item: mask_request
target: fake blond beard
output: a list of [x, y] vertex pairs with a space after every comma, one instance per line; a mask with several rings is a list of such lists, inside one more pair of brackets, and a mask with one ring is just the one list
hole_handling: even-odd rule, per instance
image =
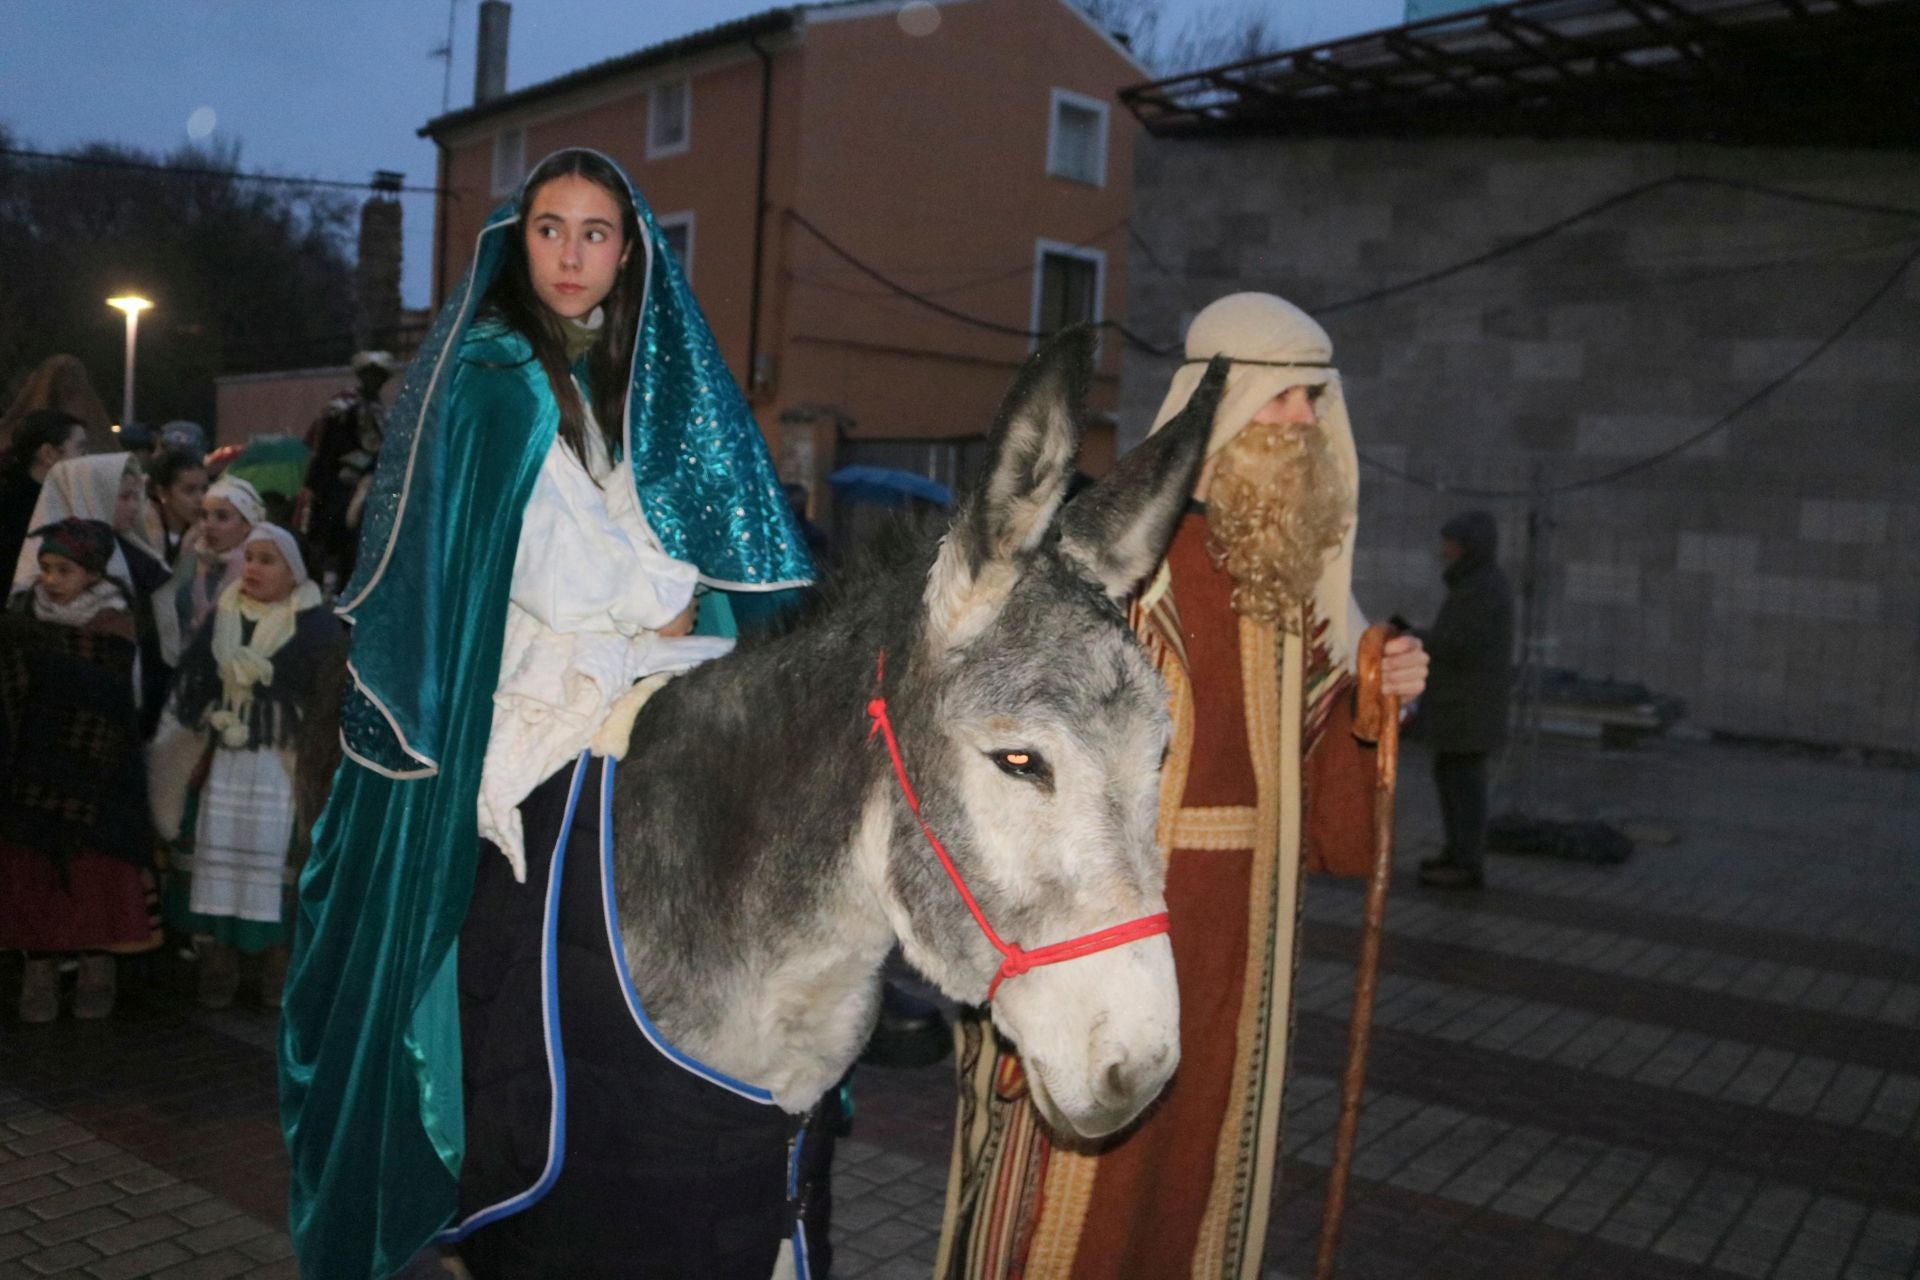
[[1330, 553], [1338, 547], [1354, 516], [1355, 497], [1339, 470], [1324, 433], [1315, 426], [1248, 424], [1219, 454], [1207, 495], [1208, 551], [1216, 567], [1225, 568], [1234, 581], [1231, 605], [1243, 617], [1294, 630], [1303, 611], [1298, 606], [1311, 600]]

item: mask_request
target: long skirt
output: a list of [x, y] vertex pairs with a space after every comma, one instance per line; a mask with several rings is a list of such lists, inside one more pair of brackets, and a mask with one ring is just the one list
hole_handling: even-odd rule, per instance
[[287, 877], [295, 817], [289, 754], [270, 748], [239, 749], [222, 747], [214, 751], [205, 787], [199, 792], [191, 856], [175, 858], [176, 884], [169, 896], [169, 924], [252, 954], [289, 941]]
[[96, 950], [130, 952], [146, 950], [159, 942], [151, 875], [126, 861], [87, 851], [74, 854], [62, 868], [44, 853], [7, 840], [0, 840], [0, 947], [30, 951], [68, 952]]
[[611, 762], [584, 757], [537, 788], [520, 806], [526, 830], [527, 882], [515, 883], [504, 856], [485, 843], [459, 952], [467, 1143], [455, 1223], [445, 1236], [478, 1280], [765, 1280], [784, 1237], [793, 1239], [798, 1276], [809, 1276], [809, 1226], [801, 1209], [829, 1151], [752, 1084], [731, 1079], [677, 1049], [652, 1025], [629, 978], [612, 901]]

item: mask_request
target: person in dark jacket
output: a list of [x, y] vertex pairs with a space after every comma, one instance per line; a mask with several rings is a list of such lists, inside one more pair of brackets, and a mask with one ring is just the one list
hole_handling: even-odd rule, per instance
[[1488, 813], [1488, 766], [1490, 756], [1505, 744], [1512, 677], [1513, 604], [1509, 584], [1497, 562], [1497, 523], [1489, 512], [1474, 509], [1452, 518], [1441, 530], [1447, 596], [1431, 628], [1422, 635], [1431, 657], [1430, 681], [1419, 714], [1419, 731], [1431, 748], [1446, 840], [1440, 855], [1421, 864], [1421, 883], [1441, 888], [1479, 888], [1484, 884], [1483, 861]]
[[0, 575], [10, 575], [26, 538], [47, 472], [58, 462], [83, 456], [87, 451], [87, 434], [83, 420], [61, 409], [36, 409], [24, 415], [0, 454]]

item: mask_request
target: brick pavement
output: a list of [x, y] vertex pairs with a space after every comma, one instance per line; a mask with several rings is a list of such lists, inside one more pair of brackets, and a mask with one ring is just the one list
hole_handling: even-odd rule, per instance
[[[1390, 908], [1371, 1071], [1342, 1259], [1347, 1278], [1665, 1277], [1883, 1280], [1920, 1274], [1920, 863], [1920, 775], [1750, 750], [1659, 744], [1636, 753], [1552, 752], [1543, 791], [1565, 813], [1673, 828], [1677, 843], [1645, 847], [1618, 869], [1496, 857], [1486, 893], [1453, 898], [1418, 889], [1404, 871], [1432, 848], [1433, 803], [1417, 756], [1404, 771], [1400, 876]], [[28, 1028], [0, 1022], [0, 1277], [293, 1277], [282, 1220], [287, 1177], [275, 1122], [270, 1014], [192, 1011], [181, 966], [165, 958], [130, 967], [123, 1009], [109, 1022]], [[888, 1279], [929, 1275], [944, 1183], [951, 1090], [944, 1065], [916, 1071], [860, 1071], [855, 1132], [836, 1159], [836, 1275]], [[1307, 898], [1287, 1145], [1267, 1256], [1273, 1278], [1309, 1274], [1328, 1165], [1359, 910], [1358, 885], [1315, 882]], [[18, 967], [0, 962], [9, 997]], [[438, 1274], [424, 1258], [408, 1278]]]

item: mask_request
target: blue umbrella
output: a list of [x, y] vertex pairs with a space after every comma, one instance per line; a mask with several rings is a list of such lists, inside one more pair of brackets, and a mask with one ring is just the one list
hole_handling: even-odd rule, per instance
[[847, 501], [894, 507], [906, 505], [911, 499], [920, 499], [945, 507], [951, 505], [952, 493], [948, 487], [920, 474], [904, 470], [867, 465], [849, 465], [833, 472], [827, 479], [838, 495]]

